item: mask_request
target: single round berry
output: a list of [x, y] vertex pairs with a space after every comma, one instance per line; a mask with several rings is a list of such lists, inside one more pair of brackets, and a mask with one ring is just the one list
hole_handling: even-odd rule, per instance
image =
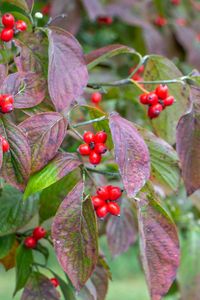
[[139, 75], [141, 74], [135, 73], [131, 78], [135, 81], [141, 81], [144, 79]]
[[170, 96], [165, 99], [164, 98], [164, 102], [163, 100], [165, 106], [171, 106], [173, 104], [175, 100], [173, 96]]
[[101, 132], [97, 132], [95, 136], [95, 143], [105, 143], [107, 139], [107, 133], [104, 131], [99, 131]]
[[171, 0], [171, 3], [174, 5], [180, 5], [181, 1], [182, 0]]
[[37, 240], [39, 240], [45, 237], [46, 235], [46, 231], [43, 227], [39, 226], [37, 227], [33, 230], [33, 237]]
[[26, 22], [25, 22], [22, 20], [18, 20], [15, 24], [15, 26], [16, 30], [21, 31], [26, 31], [27, 30], [27, 26]]
[[176, 21], [176, 24], [183, 27], [187, 25], [187, 20], [183, 18], [178, 18], [174, 21]]
[[143, 94], [141, 95], [140, 96], [140, 103], [144, 104], [145, 105], [149, 104], [148, 103], [147, 98], [147, 94]]
[[78, 149], [78, 150], [81, 155], [86, 156], [90, 154], [91, 150], [89, 145], [87, 144], [81, 144]]
[[92, 103], [97, 104], [100, 102], [101, 102], [102, 98], [102, 97], [101, 93], [97, 92], [96, 92], [91, 95], [91, 99]]
[[13, 104], [14, 103], [14, 99], [12, 95], [3, 95], [2, 107], [4, 105], [10, 104]]
[[100, 197], [103, 201], [104, 199], [104, 201], [109, 200], [109, 190], [110, 186], [101, 186], [103, 187], [99, 187], [97, 190], [97, 194], [99, 198]]
[[89, 144], [95, 141], [95, 134], [89, 131], [85, 132], [83, 136], [83, 141], [84, 139], [85, 143]]
[[91, 151], [89, 155], [89, 160], [91, 164], [96, 165], [100, 163], [101, 161], [101, 154], [96, 153], [95, 151]]
[[97, 209], [97, 208], [102, 206], [105, 205], [105, 201], [101, 198], [97, 196], [92, 196], [92, 203], [95, 209]]
[[43, 15], [49, 15], [50, 13], [51, 8], [51, 4], [50, 3], [46, 5], [42, 8], [42, 10], [41, 11]]
[[107, 150], [107, 149], [104, 143], [96, 143], [94, 149], [95, 152], [99, 154], [104, 154]]
[[4, 153], [8, 152], [10, 148], [9, 144], [5, 138], [1, 137], [0, 138], [2, 145], [2, 149], [3, 153]]
[[106, 203], [105, 205], [104, 205], [100, 207], [96, 210], [97, 217], [102, 218], [104, 218], [108, 213], [108, 208]]
[[137, 72], [139, 73], [143, 73], [145, 68], [143, 64], [138, 70]]
[[120, 216], [120, 207], [117, 203], [113, 202], [111, 202], [107, 204], [107, 209], [109, 213], [116, 216]]
[[13, 29], [11, 28], [13, 28], [15, 23], [15, 19], [13, 15], [9, 13], [7, 13], [3, 15], [2, 18], [2, 24], [7, 28]]
[[97, 21], [100, 25], [101, 24], [109, 25], [113, 23], [113, 20], [111, 16], [101, 16], [97, 18]]
[[155, 92], [149, 92], [151, 93], [147, 94], [147, 103], [150, 105], [154, 105], [158, 103], [158, 98], [157, 94], [153, 93]]
[[13, 111], [13, 105], [11, 104], [5, 104], [4, 106], [4, 103], [1, 107], [1, 112], [4, 113], [9, 113]]
[[11, 41], [13, 39], [14, 33], [13, 29], [6, 28], [2, 30], [1, 33], [0, 37], [2, 41], [7, 42]]
[[158, 98], [162, 99], [166, 99], [164, 98], [168, 97], [168, 86], [166, 85], [161, 85], [163, 84], [159, 85], [156, 89], [155, 92], [158, 97]]
[[59, 286], [59, 282], [57, 278], [51, 278], [50, 280], [54, 287], [57, 288]]
[[155, 19], [154, 23], [156, 23], [154, 24], [160, 27], [162, 27], [166, 25], [167, 23], [167, 22], [166, 18], [162, 17], [163, 16], [159, 16]]
[[36, 239], [34, 237], [30, 236], [26, 238], [25, 237], [24, 244], [26, 247], [31, 249], [36, 247], [37, 243]]
[[161, 104], [157, 103], [159, 104], [154, 105], [150, 107], [149, 106], [148, 115], [151, 119], [158, 117], [163, 109]]
[[121, 197], [122, 193], [122, 191], [119, 187], [111, 186], [109, 189], [109, 200], [114, 201], [115, 201]]

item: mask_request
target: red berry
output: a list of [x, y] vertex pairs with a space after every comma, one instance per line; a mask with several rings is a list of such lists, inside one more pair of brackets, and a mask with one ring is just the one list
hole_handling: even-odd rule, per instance
[[99, 131], [101, 132], [97, 132], [95, 136], [95, 143], [105, 143], [107, 139], [107, 133], [104, 131]]
[[31, 236], [30, 236], [26, 238], [25, 237], [24, 244], [27, 248], [35, 248], [37, 244], [37, 242], [35, 238]]
[[168, 97], [168, 86], [166, 85], [162, 85], [162, 84], [160, 85], [156, 88], [155, 93], [157, 94], [158, 98], [162, 99], [166, 99], [164, 98]]
[[144, 71], [144, 65], [142, 65], [138, 70], [137, 72], [139, 73], [143, 73]]
[[94, 142], [95, 138], [95, 134], [89, 131], [88, 131], [84, 133], [83, 138], [85, 142], [85, 143], [89, 144], [93, 142]]
[[162, 16], [158, 16], [155, 20], [154, 22], [155, 24], [156, 25], [160, 27], [162, 27], [166, 25], [167, 24], [167, 20], [163, 17]]
[[150, 107], [149, 106], [148, 115], [151, 119], [158, 117], [163, 109], [161, 104], [157, 103], [159, 104], [154, 105]]
[[8, 94], [4, 95], [3, 96], [2, 106], [5, 105], [9, 104], [13, 104], [14, 102], [14, 97], [13, 99], [12, 95], [6, 95]]
[[90, 154], [91, 150], [88, 144], [81, 144], [78, 149], [78, 150], [81, 155], [86, 156]]
[[2, 18], [2, 24], [7, 28], [13, 29], [12, 28], [14, 27], [15, 21], [14, 16], [12, 14], [8, 13], [7, 13], [3, 15]]
[[42, 10], [41, 11], [43, 15], [49, 15], [51, 8], [51, 4], [50, 3], [46, 5], [42, 8]]
[[2, 41], [7, 42], [11, 41], [13, 39], [14, 33], [13, 29], [6, 28], [2, 30], [1, 35], [0, 37]]
[[120, 206], [118, 204], [114, 202], [111, 202], [107, 204], [107, 208], [109, 213], [116, 216], [120, 216]]
[[91, 100], [94, 104], [98, 104], [100, 101], [101, 103], [102, 97], [101, 93], [97, 92], [95, 94], [94, 92], [91, 96]]
[[187, 20], [183, 18], [178, 18], [175, 20], [177, 25], [182, 26], [186, 26], [187, 22]]
[[101, 161], [101, 155], [95, 152], [96, 151], [91, 151], [89, 155], [89, 159], [91, 164], [96, 165], [100, 163]]
[[99, 154], [104, 154], [107, 150], [107, 149], [105, 145], [106, 144], [100, 143], [96, 143], [94, 149], [95, 152]]
[[171, 0], [171, 3], [174, 5], [180, 5], [181, 1], [182, 0]]
[[112, 17], [108, 16], [101, 16], [97, 18], [97, 22], [100, 24], [102, 24], [109, 25], [113, 23], [113, 21]]
[[51, 278], [50, 280], [54, 287], [57, 288], [59, 286], [59, 282], [57, 278]]
[[132, 77], [133, 80], [136, 81], [141, 81], [144, 79], [137, 73], [135, 73]]
[[158, 103], [158, 96], [154, 93], [156, 92], [149, 92], [151, 93], [147, 94], [147, 103], [150, 105], [154, 105]]
[[170, 96], [165, 99], [164, 98], [164, 102], [163, 100], [165, 106], [171, 106], [174, 102], [175, 101], [173, 96]]
[[144, 104], [144, 105], [148, 104], [147, 98], [147, 94], [144, 94], [140, 95], [140, 103]]
[[97, 209], [97, 208], [102, 206], [105, 205], [105, 201], [101, 198], [97, 196], [92, 196], [92, 202], [95, 209]]
[[1, 108], [1, 112], [4, 113], [9, 113], [13, 111], [13, 105], [12, 104], [8, 104], [4, 105], [4, 103]]
[[115, 201], [121, 197], [122, 193], [122, 191], [119, 187], [111, 186], [109, 189], [109, 200], [114, 201]]
[[5, 138], [1, 137], [0, 138], [2, 145], [2, 149], [3, 153], [8, 152], [10, 148], [9, 144]]
[[46, 235], [46, 231], [43, 227], [39, 226], [37, 227], [33, 230], [33, 237], [37, 240], [39, 240], [45, 237]]
[[102, 218], [104, 218], [108, 213], [108, 209], [107, 205], [107, 204], [100, 207], [96, 210], [97, 217]]
[[2, 94], [0, 94], [0, 105], [1, 107], [4, 99], [4, 95]]
[[102, 186], [101, 188], [100, 186], [97, 190], [97, 194], [100, 198], [104, 200], [104, 201], [109, 200], [109, 192], [110, 186]]
[[26, 31], [27, 30], [27, 26], [26, 22], [25, 22], [22, 20], [18, 20], [15, 24], [16, 29], [19, 31]]

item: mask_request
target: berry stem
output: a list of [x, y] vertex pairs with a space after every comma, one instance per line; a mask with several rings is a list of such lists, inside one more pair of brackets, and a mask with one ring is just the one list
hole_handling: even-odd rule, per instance
[[185, 76], [186, 77], [176, 78], [178, 79], [164, 80], [148, 81], [140, 81], [141, 84], [156, 84], [154, 85], [161, 84], [171, 84], [178, 83], [185, 84], [185, 81], [183, 81], [189, 78]]
[[108, 118], [105, 116], [101, 116], [103, 117], [98, 118], [83, 122], [72, 125], [70, 126], [74, 128], [75, 128], [87, 125], [98, 122], [102, 121]]
[[96, 182], [92, 176], [91, 175], [89, 171], [87, 170], [91, 168], [85, 168], [84, 166], [84, 170], [87, 174], [91, 181], [91, 183], [92, 181], [94, 185], [97, 190], [98, 186]]
[[132, 79], [131, 78], [131, 82], [136, 86], [143, 92], [145, 93], [149, 93], [149, 91], [148, 91], [141, 86], [141, 82], [138, 82]]

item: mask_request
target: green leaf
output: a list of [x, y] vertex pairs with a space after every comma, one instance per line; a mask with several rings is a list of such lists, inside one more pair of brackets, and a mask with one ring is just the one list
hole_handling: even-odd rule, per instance
[[0, 259], [4, 258], [9, 252], [11, 249], [15, 240], [15, 235], [10, 234], [12, 235], [8, 235], [1, 237], [0, 238]]
[[18, 190], [8, 185], [5, 185], [1, 193], [0, 198], [0, 236], [6, 235], [13, 232], [21, 228], [31, 220], [31, 219], [35, 214], [37, 210], [38, 204], [38, 198], [37, 196], [28, 198], [26, 202], [23, 202], [22, 198], [23, 194]]
[[[59, 283], [59, 285], [63, 294], [64, 298], [64, 299], [71, 300], [76, 300], [75, 291], [73, 288], [72, 284], [70, 282], [68, 278], [68, 283], [65, 281], [59, 276], [54, 272], [52, 270], [52, 272], [57, 279], [58, 279]], [[67, 278], [67, 275], [66, 276]]]
[[25, 0], [8, 0], [10, 1], [6, 0], [2, 0], [2, 2], [6, 2], [13, 5], [18, 7], [23, 10], [27, 12], [29, 12], [29, 8], [27, 4], [27, 1]]

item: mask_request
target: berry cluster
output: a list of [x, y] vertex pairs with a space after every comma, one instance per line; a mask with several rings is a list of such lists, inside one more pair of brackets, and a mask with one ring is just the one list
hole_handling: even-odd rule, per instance
[[107, 135], [105, 131], [102, 131], [98, 132], [95, 134], [89, 131], [88, 131], [84, 133], [83, 138], [85, 144], [81, 144], [78, 149], [79, 153], [83, 156], [89, 156], [89, 160], [91, 164], [96, 165], [100, 163], [101, 161], [102, 154], [104, 154], [107, 150], [107, 148], [105, 144], [107, 139]]
[[113, 18], [110, 16], [99, 16], [97, 19], [97, 23], [103, 25], [111, 25], [113, 22]]
[[[136, 81], [142, 81], [143, 79], [142, 74], [144, 71], [144, 66], [142, 65], [132, 77], [133, 80]], [[133, 68], [130, 68], [129, 73], [130, 75], [135, 69], [135, 67], [131, 67]]]
[[46, 232], [44, 228], [39, 226], [37, 227], [33, 230], [33, 232], [32, 236], [29, 236], [25, 238], [24, 243], [24, 244], [26, 247], [31, 249], [36, 247], [37, 245], [38, 240], [39, 240], [45, 237], [46, 236]]
[[13, 109], [14, 99], [12, 95], [4, 94], [0, 94], [0, 111], [5, 114], [5, 113], [9, 113], [13, 111]]
[[91, 102], [95, 104], [95, 105], [101, 102], [102, 100], [102, 94], [98, 92], [96, 92], [92, 94], [91, 97]]
[[169, 96], [168, 92], [168, 88], [167, 85], [159, 85], [156, 89], [156, 90], [149, 93], [142, 94], [140, 97], [140, 102], [145, 105], [148, 105], [149, 107], [148, 112], [148, 116], [152, 119], [158, 117], [163, 110], [168, 106], [171, 106], [174, 102], [174, 98], [173, 96]]
[[7, 13], [2, 16], [2, 23], [4, 27], [4, 28], [1, 32], [0, 37], [2, 41], [7, 42], [11, 41], [13, 38], [15, 33], [17, 33], [20, 31], [25, 31], [27, 28], [27, 23], [22, 20], [15, 21], [15, 19], [13, 15], [9, 13]]
[[51, 278], [50, 280], [54, 287], [57, 288], [59, 286], [59, 282], [57, 278]]
[[103, 218], [109, 213], [116, 216], [120, 216], [120, 207], [116, 202], [121, 196], [123, 191], [118, 187], [109, 185], [110, 186], [103, 186], [97, 189], [96, 195], [94, 196], [92, 196], [92, 201], [94, 208], [96, 212], [97, 217], [102, 218]]
[[2, 149], [3, 153], [8, 152], [10, 148], [8, 141], [2, 136], [0, 134], [0, 141], [2, 145]]

